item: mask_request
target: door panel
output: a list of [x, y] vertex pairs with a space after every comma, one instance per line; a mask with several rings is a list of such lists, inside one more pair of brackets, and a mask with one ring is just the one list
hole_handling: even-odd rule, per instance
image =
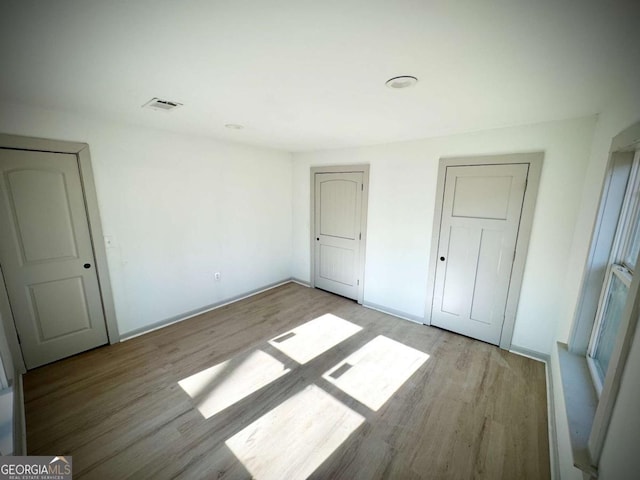
[[347, 285], [352, 285], [353, 271], [356, 259], [353, 250], [348, 248], [341, 248], [329, 245], [320, 245], [320, 260], [319, 264], [320, 270], [319, 274], [322, 279], [327, 279]]
[[0, 149], [0, 261], [26, 365], [31, 368], [107, 343], [106, 329], [76, 155], [68, 154]]
[[487, 324], [491, 324], [492, 319], [501, 314], [501, 312], [495, 312], [496, 308], [504, 310], [501, 306], [507, 299], [496, 298], [496, 293], [500, 293], [494, 287], [500, 283], [500, 275], [503, 250], [502, 248], [503, 232], [499, 230], [482, 229], [481, 234], [478, 256], [478, 263], [476, 273], [470, 316], [472, 320], [479, 321]]
[[[91, 322], [86, 307], [86, 298], [81, 276], [73, 278], [47, 282], [29, 286], [34, 320], [39, 336], [40, 343], [69, 334], [85, 330], [91, 327]], [[63, 298], [66, 302], [60, 302]]]
[[503, 165], [455, 166], [447, 167], [445, 184], [432, 312], [432, 324], [494, 344], [499, 344], [503, 323], [528, 171], [528, 164], [507, 164]]
[[320, 183], [320, 229], [319, 234], [327, 236], [332, 236], [351, 240], [355, 239], [357, 227], [356, 221], [357, 209], [357, 198], [359, 190], [359, 182], [346, 179], [324, 179]]
[[444, 286], [442, 293], [442, 310], [453, 315], [462, 315], [464, 306], [462, 301], [464, 293], [469, 290], [469, 284], [470, 280], [467, 274], [467, 267], [475, 252], [471, 252], [475, 242], [470, 242], [469, 238], [473, 233], [471, 229], [463, 226], [455, 226], [450, 228], [448, 243], [448, 252], [452, 253], [449, 257], [443, 280]]
[[25, 264], [36, 262], [53, 260], [65, 258], [77, 258], [77, 251], [75, 238], [71, 223], [71, 217], [67, 200], [68, 194], [62, 173], [43, 170], [24, 169], [11, 171], [6, 173], [7, 192], [9, 204], [13, 206], [14, 219], [17, 230], [17, 246]]
[[362, 196], [363, 172], [350, 172], [348, 173], [315, 173], [315, 227], [316, 237], [314, 286], [357, 300], [360, 248], [360, 231], [362, 211]]
[[[484, 218], [490, 218], [504, 220], [506, 218], [512, 181], [512, 177], [504, 177], [463, 176], [456, 177], [453, 198], [453, 209], [452, 216], [457, 217]], [[482, 198], [482, 202], [478, 202], [478, 197]], [[492, 193], [487, 196], [487, 192]]]

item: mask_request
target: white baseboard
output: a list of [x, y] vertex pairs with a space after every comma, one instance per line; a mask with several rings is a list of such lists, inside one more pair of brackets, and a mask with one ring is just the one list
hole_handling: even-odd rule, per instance
[[549, 442], [550, 456], [551, 480], [560, 480], [559, 456], [555, 410], [555, 402], [553, 382], [552, 371], [550, 362], [545, 362], [545, 366], [547, 386], [547, 394]]
[[362, 305], [363, 307], [378, 311], [401, 319], [424, 325], [424, 319], [421, 317], [397, 310], [380, 305], [369, 302], [364, 302]]
[[546, 354], [524, 347], [512, 344], [509, 350], [512, 353], [545, 363], [547, 365], [550, 360], [550, 355]]
[[545, 373], [547, 401], [548, 429], [551, 480], [560, 480], [557, 433], [555, 411], [555, 404], [553, 386], [552, 372], [550, 362], [550, 355], [545, 354], [523, 347], [512, 345], [509, 351], [512, 353], [539, 361], [545, 364]]
[[233, 297], [204, 307], [162, 320], [148, 326], [132, 330], [121, 335], [120, 341], [123, 342], [154, 331], [214, 310], [219, 308], [239, 301], [292, 282], [299, 283], [293, 279], [289, 278]]

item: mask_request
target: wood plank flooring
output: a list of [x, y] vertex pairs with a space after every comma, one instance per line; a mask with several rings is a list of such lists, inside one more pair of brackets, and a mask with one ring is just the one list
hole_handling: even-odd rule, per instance
[[447, 331], [407, 322], [360, 306], [344, 298], [293, 284], [286, 285], [117, 345], [103, 347], [29, 372], [24, 379], [28, 454], [34, 455], [72, 455], [76, 479], [173, 478], [193, 479], [298, 478], [333, 479], [546, 479], [550, 477], [544, 365]]

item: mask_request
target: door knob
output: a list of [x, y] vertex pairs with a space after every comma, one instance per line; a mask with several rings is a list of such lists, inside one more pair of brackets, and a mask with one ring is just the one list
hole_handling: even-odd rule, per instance
[[92, 266], [88, 263], [86, 263], [83, 265], [85, 269], [88, 269]]

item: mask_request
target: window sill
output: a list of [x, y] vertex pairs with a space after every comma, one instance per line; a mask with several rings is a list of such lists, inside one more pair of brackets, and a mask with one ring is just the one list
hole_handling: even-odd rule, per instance
[[598, 398], [592, 382], [586, 358], [569, 352], [566, 344], [558, 342], [557, 344], [559, 365], [561, 377], [561, 381], [569, 427], [569, 432], [574, 466], [593, 477], [597, 477], [597, 467], [593, 465], [589, 451], [588, 443], [598, 402]]

